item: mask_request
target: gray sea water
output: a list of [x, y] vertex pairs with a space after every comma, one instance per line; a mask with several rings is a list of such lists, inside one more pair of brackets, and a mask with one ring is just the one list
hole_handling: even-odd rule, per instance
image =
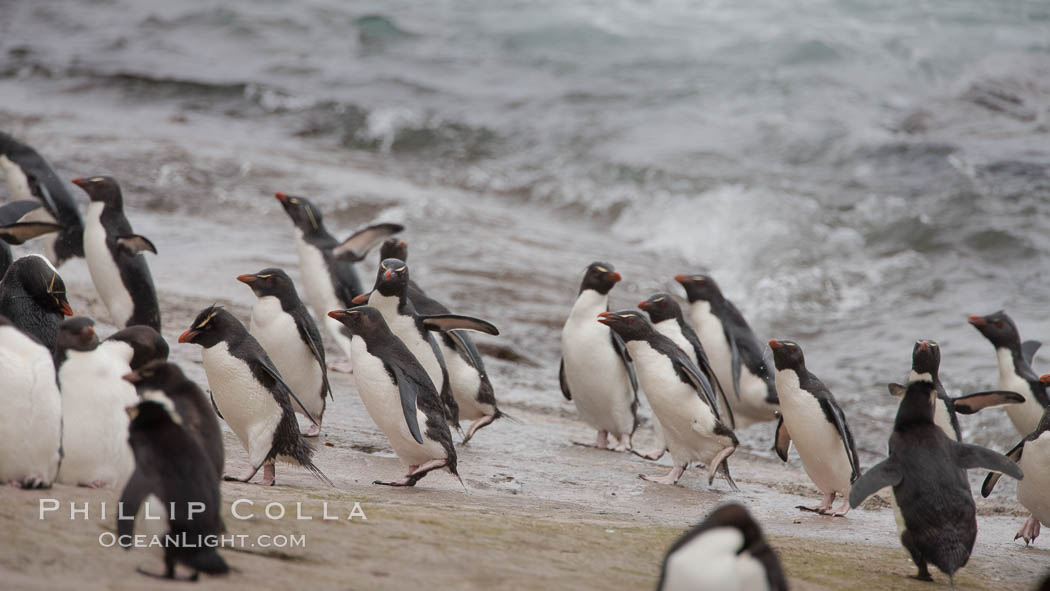
[[[954, 391], [995, 387], [993, 349], [966, 322], [966, 316], [1006, 308], [1027, 338], [1050, 338], [1050, 272], [1050, 3], [1043, 1], [900, 2], [839, 0], [775, 1], [392, 1], [0, 0], [0, 111], [56, 162], [100, 162], [96, 149], [136, 188], [178, 193], [180, 200], [150, 199], [138, 208], [207, 218], [219, 210], [256, 202], [234, 182], [246, 161], [265, 162], [270, 147], [324, 154], [346, 169], [277, 190], [305, 192], [339, 185], [346, 190], [315, 195], [327, 208], [362, 190], [355, 169], [406, 183], [367, 188], [371, 194], [411, 187], [408, 193], [386, 195], [374, 208], [409, 222], [440, 224], [445, 234], [430, 232], [422, 245], [444, 243], [462, 262], [445, 268], [487, 267], [473, 285], [501, 294], [485, 306], [512, 323], [515, 294], [532, 290], [546, 293], [546, 321], [535, 321], [515, 345], [541, 365], [557, 364], [557, 327], [567, 312], [579, 273], [590, 258], [633, 261], [623, 305], [671, 283], [674, 272], [709, 270], [750, 319], [761, 337], [793, 338], [804, 345], [813, 371], [825, 378], [857, 422], [878, 421], [883, 435], [894, 412], [883, 384], [906, 374], [915, 338], [938, 339], [944, 348], [944, 379]], [[167, 159], [236, 134], [256, 137], [257, 153], [232, 155], [223, 167], [202, 171]], [[964, 419], [968, 438], [1006, 450], [1017, 439], [1001, 410]], [[480, 200], [505, 204], [516, 241], [490, 240], [502, 227], [462, 228]], [[72, 111], [68, 130], [80, 139], [68, 144], [51, 130], [33, 135], [32, 116]], [[121, 162], [121, 146], [91, 144], [100, 127], [153, 157]], [[497, 273], [501, 260], [512, 259], [522, 282], [510, 289]], [[150, 121], [178, 122], [179, 136], [156, 139]], [[561, 404], [552, 378], [550, 398], [531, 402], [555, 407]], [[575, 251], [569, 233], [589, 246]], [[884, 446], [871, 435], [868, 449]]]

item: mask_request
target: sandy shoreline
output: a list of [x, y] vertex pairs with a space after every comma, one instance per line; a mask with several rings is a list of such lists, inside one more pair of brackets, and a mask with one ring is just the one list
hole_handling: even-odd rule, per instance
[[[227, 526], [235, 534], [306, 534], [306, 549], [223, 553], [239, 573], [206, 582], [210, 589], [253, 585], [268, 588], [308, 583], [311, 588], [396, 589], [415, 583], [450, 589], [539, 589], [652, 588], [664, 550], [682, 531], [719, 504], [733, 499], [746, 505], [763, 525], [783, 558], [794, 588], [932, 588], [905, 578], [913, 570], [897, 539], [890, 509], [858, 510], [843, 520], [804, 514], [793, 508], [817, 498], [796, 457], [783, 466], [768, 449], [773, 425], [759, 425], [740, 433], [745, 446], [729, 460], [741, 491], [732, 494], [720, 479], [709, 490], [698, 469], [689, 470], [679, 487], [643, 483], [636, 475], [667, 470], [632, 456], [579, 448], [570, 443], [593, 438], [569, 404], [557, 402], [556, 351], [549, 346], [568, 310], [579, 270], [576, 260], [602, 256], [603, 239], [573, 234], [545, 212], [495, 208], [485, 203], [456, 219], [459, 228], [474, 228], [487, 245], [465, 259], [441, 239], [445, 227], [425, 227], [418, 221], [432, 215], [448, 223], [443, 204], [377, 172], [352, 177], [363, 198], [329, 216], [342, 231], [379, 212], [395, 221], [409, 220], [410, 261], [422, 283], [461, 311], [493, 320], [507, 336], [482, 341], [483, 350], [501, 355], [487, 358], [499, 401], [524, 423], [497, 422], [460, 451], [460, 467], [468, 492], [446, 473], [426, 477], [415, 490], [392, 490], [368, 484], [374, 479], [401, 476], [401, 467], [355, 395], [350, 375], [332, 374], [335, 399], [327, 418], [316, 463], [336, 483], [333, 489], [297, 469], [279, 465], [275, 488], [225, 483], [223, 489]], [[135, 230], [153, 239], [162, 255], [150, 261], [161, 294], [165, 336], [172, 345], [172, 358], [204, 386], [198, 347], [173, 344], [200, 308], [218, 301], [246, 320], [253, 296], [232, 278], [274, 264], [298, 276], [287, 221], [267, 195], [274, 190], [333, 191], [344, 181], [338, 158], [318, 152], [275, 151], [249, 173], [218, 156], [228, 145], [207, 146], [176, 157], [180, 171], [231, 169], [230, 175], [178, 184], [168, 192], [134, 176], [135, 166], [167, 160], [170, 152], [114, 134], [104, 148], [89, 150], [97, 137], [76, 137], [53, 158], [61, 171], [97, 168], [125, 173], [136, 200], [150, 209], [130, 208]], [[98, 535], [114, 526], [112, 520], [38, 519], [38, 498], [83, 502], [115, 501], [119, 493], [58, 486], [48, 491], [0, 490], [0, 577], [13, 588], [89, 588], [132, 589], [166, 587], [134, 573], [136, 565], [157, 571], [161, 561], [149, 551], [99, 547]], [[1024, 517], [1006, 487], [994, 500], [977, 499], [980, 512], [977, 548], [959, 580], [960, 588], [1029, 588], [1050, 566], [1050, 552], [1043, 537], [1033, 549], [1011, 539]], [[333, 509], [360, 501], [368, 521], [232, 519], [229, 504], [243, 497], [261, 506], [274, 500], [291, 509], [297, 501], [317, 515], [326, 500]], [[628, 279], [614, 299], [622, 305], [653, 287], [632, 277], [670, 277], [682, 262], [620, 252], [616, 265]], [[223, 212], [170, 202], [213, 181], [238, 195], [255, 194], [260, 205]], [[61, 268], [76, 313], [107, 318], [80, 260]], [[227, 430], [228, 471], [237, 473], [245, 464], [245, 453]], [[55, 136], [58, 120], [35, 129], [34, 136]], [[635, 445], [646, 450], [652, 438], [648, 429], [637, 436]], [[529, 262], [502, 256], [501, 252], [528, 252]], [[404, 190], [395, 197], [377, 197], [394, 187]], [[869, 467], [877, 455], [867, 452], [861, 462]], [[531, 216], [529, 226], [518, 225], [521, 214]], [[948, 578], [936, 572], [939, 588]], [[865, 420], [847, 409], [850, 420]], [[29, 117], [21, 125], [37, 127]]]

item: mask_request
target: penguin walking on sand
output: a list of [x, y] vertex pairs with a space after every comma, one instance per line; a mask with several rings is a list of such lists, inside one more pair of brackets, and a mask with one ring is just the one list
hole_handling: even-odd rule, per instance
[[125, 375], [124, 379], [134, 385], [141, 399], [158, 402], [175, 411], [181, 419], [181, 425], [201, 448], [215, 469], [216, 477], [221, 480], [224, 472], [224, 447], [222, 434], [218, 419], [208, 398], [195, 382], [186, 377], [178, 365], [158, 359], [149, 362]]
[[130, 349], [132, 353], [130, 365], [133, 370], [137, 369], [152, 361], [166, 361], [169, 354], [169, 346], [160, 333], [150, 327], [142, 325], [134, 325], [118, 331], [107, 337], [106, 342], [117, 343], [122, 343]]
[[707, 377], [671, 339], [655, 331], [652, 325], [638, 312], [628, 310], [614, 313], [602, 312], [597, 321], [608, 326], [624, 341], [634, 363], [643, 388], [655, 415], [659, 420], [667, 447], [673, 460], [673, 467], [667, 475], [659, 478], [640, 475], [643, 480], [663, 484], [676, 484], [691, 462], [700, 461], [707, 464], [709, 486], [713, 481], [715, 474], [720, 471], [732, 489], [737, 490], [728, 468], [728, 457], [737, 449], [738, 441], [732, 430], [721, 420], [714, 388]]
[[607, 326], [594, 321], [599, 314], [608, 311], [608, 293], [622, 278], [609, 263], [593, 262], [588, 267], [581, 282], [578, 296], [562, 331], [562, 357], [559, 369], [559, 380], [563, 396], [575, 404], [582, 420], [598, 430], [594, 448], [609, 449], [609, 434], [615, 441], [614, 451], [626, 451], [632, 448], [631, 439], [638, 424], [638, 383], [633, 364], [622, 339]]
[[[312, 462], [313, 450], [299, 431], [292, 406], [293, 402], [305, 408], [294, 392], [286, 384], [266, 353], [238, 319], [223, 308], [212, 306], [201, 311], [189, 329], [180, 335], [178, 343], [193, 343], [202, 346], [202, 359], [216, 408], [246, 449], [252, 469], [243, 477], [224, 476], [226, 480], [249, 482], [262, 467], [264, 471], [262, 485], [275, 485], [275, 462], [279, 457], [299, 464], [327, 483], [332, 483]], [[315, 424], [315, 419], [306, 412], [308, 418]]]
[[787, 580], [777, 555], [766, 540], [759, 525], [744, 507], [734, 502], [717, 508], [705, 520], [678, 539], [668, 551], [664, 559], [657, 591], [694, 591], [702, 589], [734, 589], [744, 591], [788, 591]]
[[406, 263], [398, 259], [387, 259], [381, 262], [373, 290], [354, 299], [355, 304], [366, 303], [380, 311], [392, 332], [405, 343], [409, 350], [424, 368], [439, 394], [449, 422], [454, 428], [459, 429], [460, 409], [452, 390], [447, 361], [438, 339], [431, 333], [435, 331], [445, 333], [458, 329], [479, 331], [492, 335], [499, 335], [498, 329], [486, 321], [471, 317], [451, 314], [423, 315], [418, 313], [407, 294], [409, 271]]
[[16, 328], [40, 342], [50, 351], [54, 351], [61, 322], [65, 316], [72, 316], [73, 312], [68, 301], [64, 282], [50, 262], [41, 255], [29, 255], [14, 261], [0, 282], [0, 315], [6, 316]]
[[775, 420], [778, 407], [777, 391], [769, 365], [763, 355], [763, 349], [743, 316], [733, 303], [725, 298], [714, 279], [705, 275], [680, 275], [674, 279], [684, 287], [689, 303], [688, 316], [718, 377], [719, 382], [727, 391], [727, 397], [732, 405], [737, 428], [744, 428], [754, 423]]
[[161, 319], [156, 291], [144, 252], [158, 253], [153, 244], [145, 237], [135, 234], [123, 211], [123, 197], [119, 186], [113, 178], [105, 176], [78, 178], [71, 181], [87, 193], [91, 201], [87, 211], [84, 232], [84, 250], [92, 280], [114, 323], [119, 328], [134, 325], [146, 325], [159, 332], [161, 328]]
[[[457, 405], [460, 419], [472, 421], [464, 436], [462, 444], [467, 444], [479, 430], [506, 415], [498, 408], [493, 388], [480, 354], [469, 332], [457, 330], [438, 333], [436, 340], [449, 373], [450, 388]], [[428, 296], [413, 279], [408, 279], [406, 287], [406, 295], [419, 315], [448, 315], [452, 312], [442, 303]], [[392, 258], [407, 262], [407, 242], [390, 237], [380, 247], [381, 261]], [[366, 296], [360, 296], [354, 301], [364, 301]]]
[[969, 559], [977, 534], [976, 509], [965, 470], [981, 468], [1002, 472], [1019, 480], [1023, 478], [1022, 470], [1007, 457], [981, 447], [952, 441], [933, 421], [937, 392], [932, 380], [919, 379], [910, 383], [898, 410], [889, 444], [889, 457], [867, 471], [854, 483], [849, 495], [849, 504], [856, 508], [869, 496], [890, 485], [905, 525], [899, 538], [918, 569], [915, 579], [932, 581], [927, 564], [931, 563], [949, 576], [954, 588], [954, 575]]
[[0, 390], [0, 403], [4, 410], [0, 418], [0, 483], [27, 488], [49, 488], [55, 480], [61, 457], [62, 401], [56, 381], [51, 352], [32, 338], [21, 332], [5, 316], [0, 316], [0, 374], [4, 382]]
[[280, 374], [317, 422], [309, 426], [303, 435], [307, 437], [318, 437], [326, 406], [326, 396], [332, 397], [323, 343], [316, 325], [298, 296], [293, 282], [282, 269], [268, 268], [253, 274], [244, 274], [237, 277], [238, 281], [247, 284], [258, 298], [252, 310], [249, 330], [270, 357]]
[[388, 223], [372, 225], [358, 231], [342, 242], [337, 239], [325, 228], [321, 211], [308, 199], [276, 192], [276, 197], [293, 223], [296, 231], [296, 243], [300, 261], [300, 271], [305, 295], [319, 324], [325, 326], [332, 338], [347, 358], [345, 362], [333, 364], [331, 369], [343, 372], [351, 372], [350, 353], [350, 335], [346, 334], [343, 326], [326, 315], [328, 310], [349, 308], [352, 304], [352, 299], [363, 292], [354, 264], [362, 259], [373, 248], [386, 238], [403, 230], [403, 225]]
[[96, 488], [124, 486], [134, 468], [134, 457], [127, 443], [128, 418], [124, 409], [138, 400], [134, 387], [121, 378], [130, 371], [131, 354], [124, 347], [101, 344], [93, 329], [94, 321], [84, 317], [74, 317], [64, 322], [60, 328], [54, 360], [63, 404], [63, 440], [64, 457], [58, 476], [60, 483]]
[[176, 579], [176, 565], [181, 564], [195, 571], [188, 580], [196, 581], [200, 572], [213, 575], [226, 574], [230, 569], [214, 546], [200, 542], [207, 537], [221, 535], [225, 530], [221, 514], [220, 484], [204, 451], [184, 428], [181, 414], [162, 403], [152, 400], [144, 400], [126, 410], [130, 420], [128, 441], [136, 459], [136, 468], [121, 496], [121, 509], [117, 521], [117, 533], [123, 547], [129, 550], [135, 524], [134, 517], [147, 497], [156, 496], [167, 516], [168, 536], [191, 543], [164, 545], [165, 572], [159, 575], [138, 568], [139, 573], [159, 578]]
[[425, 370], [402, 340], [391, 331], [382, 313], [372, 306], [360, 306], [352, 309], [330, 311], [329, 316], [350, 327], [355, 365], [354, 378], [362, 401], [372, 419], [388, 438], [395, 452], [408, 469], [408, 473], [399, 481], [374, 481], [374, 484], [412, 487], [430, 471], [445, 469], [462, 481], [457, 470], [457, 458], [445, 413], [437, 392]]
[[1018, 433], [1025, 437], [1037, 428], [1044, 410], [1050, 403], [1046, 387], [1039, 379], [1031, 366], [1034, 355], [1040, 344], [1036, 341], [1021, 342], [1018, 329], [1012, 319], [1002, 310], [986, 316], [970, 316], [968, 320], [995, 347], [999, 370], [998, 390], [1016, 392], [1025, 398], [1023, 404], [1012, 404], [1005, 407], [1006, 412]]
[[47, 241], [44, 246], [48, 256], [58, 267], [71, 257], [84, 257], [83, 238], [84, 226], [78, 208], [66, 186], [50, 165], [35, 149], [0, 131], [0, 168], [4, 173], [13, 200], [36, 200], [40, 208], [26, 217], [24, 221], [56, 223], [61, 227], [54, 238]]
[[[1014, 539], [1023, 538], [1027, 546], [1039, 536], [1041, 524], [1050, 526], [1050, 481], [1050, 407], [1048, 407], [1035, 430], [1023, 439], [1013, 448], [1007, 452], [1006, 456], [1018, 464], [1025, 477], [1017, 483], [1017, 499], [1031, 514], [1016, 534]], [[988, 474], [982, 486], [981, 493], [983, 497], [989, 496], [1002, 474], [993, 472]], [[1040, 377], [1044, 384], [1050, 384], [1050, 373]]]
[[[941, 355], [938, 343], [930, 340], [919, 340], [913, 345], [912, 368], [907, 383], [922, 379], [933, 382], [936, 390], [938, 399], [934, 414], [934, 423], [943, 430], [948, 437], [955, 441], [963, 441], [957, 414], [973, 414], [984, 408], [998, 405], [1023, 403], [1025, 398], [1014, 392], [996, 391], [980, 392], [955, 398], [949, 396], [941, 383], [938, 373]], [[889, 388], [890, 394], [902, 399], [907, 386], [890, 383]]]
[[[807, 369], [801, 348], [795, 342], [775, 340], [769, 341], [776, 369], [776, 387], [779, 398], [781, 415], [775, 433], [775, 452], [786, 463], [790, 445], [793, 441], [807, 474], [824, 496], [821, 504], [814, 507], [798, 506], [798, 509], [833, 516], [845, 516], [849, 509], [849, 494], [851, 485], [861, 473], [853, 437], [844, 414], [829, 389]], [[831, 510], [836, 495], [844, 496], [844, 503], [836, 512]]]

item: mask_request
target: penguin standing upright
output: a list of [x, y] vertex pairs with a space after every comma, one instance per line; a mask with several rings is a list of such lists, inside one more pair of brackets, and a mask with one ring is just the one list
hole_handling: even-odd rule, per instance
[[181, 425], [200, 446], [215, 469], [217, 478], [222, 479], [224, 468], [224, 447], [221, 429], [216, 415], [209, 400], [195, 382], [186, 377], [179, 366], [159, 359], [155, 359], [125, 375], [123, 378], [134, 385], [141, 399], [159, 402], [170, 406], [181, 418]]
[[174, 539], [191, 542], [182, 544], [174, 543], [164, 545], [165, 573], [158, 575], [139, 569], [140, 573], [160, 578], [175, 579], [177, 563], [195, 570], [190, 580], [196, 580], [199, 572], [215, 575], [228, 573], [229, 568], [214, 546], [201, 542], [226, 531], [221, 516], [221, 498], [219, 482], [204, 452], [182, 426], [182, 416], [158, 401], [144, 400], [126, 410], [130, 420], [128, 441], [134, 453], [136, 468], [121, 495], [117, 526], [118, 539], [126, 549], [130, 549], [134, 531], [134, 517], [147, 497], [156, 496], [167, 514], [168, 530], [167, 535]]
[[[849, 510], [849, 494], [851, 485], [860, 474], [859, 462], [853, 438], [844, 414], [830, 391], [818, 378], [807, 369], [801, 348], [795, 342], [774, 340], [769, 342], [777, 372], [775, 380], [782, 413], [775, 432], [775, 449], [779, 457], [786, 463], [790, 445], [793, 441], [807, 474], [824, 496], [822, 503], [814, 507], [798, 506], [799, 509], [834, 516], [844, 516]], [[837, 493], [846, 499], [837, 512], [830, 511]]]
[[41, 255], [28, 255], [17, 260], [12, 264], [0, 282], [0, 315], [6, 316], [16, 328], [35, 339], [50, 350], [54, 351], [60, 324], [64, 316], [72, 316], [73, 312], [66, 297], [65, 284], [51, 263]]
[[58, 476], [60, 483], [93, 487], [123, 487], [134, 468], [134, 460], [126, 438], [128, 421], [124, 408], [137, 402], [135, 388], [121, 378], [130, 371], [131, 354], [99, 343], [93, 328], [94, 323], [90, 318], [76, 317], [64, 322], [60, 329], [55, 355], [55, 364], [63, 405], [63, 447], [65, 455]]
[[692, 363], [684, 351], [667, 337], [656, 332], [650, 323], [638, 312], [629, 310], [616, 313], [604, 312], [599, 315], [598, 322], [610, 327], [625, 343], [637, 370], [641, 383], [655, 415], [659, 420], [667, 447], [673, 460], [673, 467], [666, 476], [658, 478], [641, 475], [642, 479], [663, 484], [675, 484], [692, 461], [706, 462], [708, 468], [708, 485], [712, 483], [716, 472], [720, 471], [733, 489], [737, 488], [729, 473], [728, 458], [737, 449], [738, 441], [732, 430], [723, 423], [717, 409], [718, 405], [714, 388], [702, 370]]
[[581, 282], [577, 298], [562, 331], [562, 357], [559, 368], [559, 380], [563, 396], [575, 404], [582, 420], [598, 430], [594, 448], [609, 449], [608, 435], [616, 441], [614, 451], [631, 450], [631, 439], [638, 424], [638, 382], [633, 365], [622, 339], [608, 327], [594, 321], [599, 314], [608, 311], [608, 293], [622, 278], [609, 263], [593, 262], [588, 267]]
[[[955, 441], [963, 441], [957, 414], [972, 414], [984, 408], [1004, 404], [1015, 404], [1024, 402], [1024, 397], [1014, 392], [996, 391], [980, 392], [956, 398], [950, 397], [942, 385], [938, 373], [941, 355], [938, 343], [930, 340], [919, 340], [913, 346], [912, 369], [907, 383], [922, 379], [933, 382], [936, 390], [938, 399], [934, 414], [934, 423], [944, 431], [947, 436]], [[898, 384], [889, 384], [890, 394], [902, 398], [907, 387]]]
[[330, 311], [329, 316], [350, 327], [355, 365], [354, 377], [361, 399], [374, 422], [387, 436], [395, 452], [409, 470], [401, 481], [374, 481], [375, 484], [394, 486], [413, 486], [431, 470], [446, 469], [459, 479], [456, 454], [443, 407], [431, 379], [404, 342], [392, 333], [382, 313], [372, 306], [361, 306], [351, 309]]
[[[1047, 493], [1050, 489], [1050, 407], [1048, 407], [1035, 430], [1023, 439], [1005, 455], [1016, 463], [1024, 473], [1024, 478], [1017, 483], [1017, 499], [1031, 514], [1016, 534], [1014, 539], [1023, 538], [1027, 546], [1039, 536], [1041, 524], [1050, 526], [1050, 497]], [[996, 472], [988, 473], [981, 490], [983, 498], [989, 496], [1001, 475]], [[1042, 383], [1050, 385], [1050, 373], [1040, 377]]]
[[1036, 341], [1021, 342], [1018, 330], [1012, 319], [1002, 310], [986, 316], [970, 316], [968, 321], [995, 346], [999, 370], [998, 390], [1016, 392], [1024, 397], [1025, 401], [1021, 404], [1012, 404], [1005, 407], [1006, 412], [1018, 433], [1023, 436], [1030, 434], [1038, 425], [1045, 409], [1050, 403], [1046, 387], [1038, 378], [1031, 366], [1032, 359], [1040, 344]]
[[35, 340], [21, 332], [5, 316], [0, 316], [0, 375], [4, 384], [0, 389], [0, 405], [4, 409], [0, 417], [0, 482], [27, 488], [49, 488], [55, 480], [61, 457], [62, 401], [56, 381], [51, 352]]
[[[248, 453], [251, 469], [246, 476], [239, 478], [225, 476], [227, 480], [249, 482], [260, 468], [264, 468], [263, 485], [275, 485], [275, 461], [280, 457], [296, 462], [326, 482], [331, 483], [312, 461], [313, 450], [300, 433], [292, 407], [292, 400], [303, 407], [296, 395], [286, 384], [263, 349], [234, 316], [221, 307], [211, 306], [201, 311], [189, 329], [180, 335], [178, 343], [193, 343], [202, 346], [202, 360], [217, 410], [237, 436]], [[312, 423], [316, 421], [307, 413]]]
[[680, 275], [674, 277], [684, 288], [690, 304], [688, 316], [718, 377], [719, 382], [727, 390], [727, 397], [732, 405], [737, 428], [744, 428], [754, 423], [774, 420], [778, 408], [777, 391], [769, 366], [764, 357], [762, 348], [750, 327], [736, 306], [724, 296], [714, 279], [705, 275]]
[[856, 508], [870, 495], [890, 485], [904, 521], [904, 529], [899, 538], [919, 571], [913, 578], [932, 581], [926, 564], [931, 563], [954, 580], [954, 573], [968, 562], [977, 534], [976, 509], [965, 470], [983, 468], [1007, 474], [1018, 479], [1023, 478], [1022, 471], [1014, 462], [1002, 455], [981, 447], [952, 441], [933, 421], [936, 389], [932, 381], [920, 379], [910, 383], [898, 410], [889, 444], [889, 457], [864, 473], [853, 485], [849, 495], [849, 504]]
[[77, 207], [65, 184], [48, 163], [35, 149], [0, 131], [0, 169], [4, 172], [13, 200], [37, 200], [42, 208], [30, 216], [36, 222], [55, 222], [62, 227], [53, 240], [49, 240], [45, 245], [46, 252], [55, 265], [60, 266], [71, 257], [84, 257], [83, 240], [84, 226]]
[[677, 540], [668, 551], [664, 559], [657, 591], [693, 591], [703, 589], [737, 589], [743, 591], [787, 591], [788, 584], [779, 559], [764, 537], [759, 525], [742, 505], [731, 503], [717, 508], [702, 522]]
[[71, 181], [85, 191], [91, 200], [86, 216], [87, 220], [84, 231], [84, 250], [92, 280], [114, 323], [120, 328], [133, 325], [146, 325], [159, 332], [161, 328], [161, 320], [156, 290], [143, 252], [158, 253], [153, 244], [145, 237], [135, 234], [124, 213], [122, 192], [112, 177], [98, 176], [87, 178], [78, 178]]
[[409, 270], [406, 263], [398, 259], [387, 259], [381, 262], [373, 290], [354, 299], [355, 304], [367, 303], [380, 311], [391, 331], [402, 340], [426, 371], [438, 392], [450, 424], [459, 430], [459, 412], [458, 401], [453, 395], [448, 370], [441, 346], [431, 332], [436, 331], [445, 333], [458, 329], [481, 331], [493, 335], [499, 335], [498, 330], [489, 323], [472, 317], [449, 314], [420, 315], [407, 295], [407, 287], [409, 280]]
[[254, 274], [244, 274], [237, 277], [238, 281], [247, 284], [258, 298], [252, 310], [249, 331], [268, 354], [287, 384], [298, 396], [317, 423], [311, 424], [303, 434], [307, 437], [318, 437], [326, 406], [326, 396], [332, 396], [323, 343], [318, 329], [298, 296], [293, 282], [282, 269], [268, 268]]
[[[439, 333], [436, 339], [448, 371], [451, 392], [459, 411], [458, 418], [473, 421], [464, 435], [463, 444], [467, 444], [479, 430], [505, 415], [499, 410], [492, 385], [480, 354], [469, 332], [456, 330]], [[442, 303], [430, 297], [410, 277], [406, 286], [406, 295], [419, 315], [447, 315], [452, 312]], [[390, 237], [380, 247], [381, 260], [392, 259], [407, 261], [407, 242]], [[367, 295], [355, 297], [355, 301], [366, 301]]]
[[316, 206], [304, 197], [292, 196], [278, 192], [276, 197], [296, 228], [296, 243], [300, 261], [300, 270], [305, 294], [319, 324], [325, 325], [330, 335], [347, 358], [346, 362], [331, 366], [338, 371], [350, 371], [350, 338], [341, 324], [325, 315], [330, 310], [351, 307], [353, 298], [362, 293], [361, 284], [353, 264], [361, 260], [368, 251], [387, 237], [403, 230], [403, 225], [388, 223], [372, 225], [356, 232], [342, 243], [329, 233], [323, 224], [322, 213]]

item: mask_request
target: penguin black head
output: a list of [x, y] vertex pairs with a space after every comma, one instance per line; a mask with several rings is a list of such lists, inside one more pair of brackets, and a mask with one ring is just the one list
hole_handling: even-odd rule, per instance
[[237, 280], [250, 286], [254, 294], [258, 297], [272, 296], [282, 300], [291, 295], [296, 295], [294, 283], [284, 271], [278, 268], [266, 268], [254, 274], [245, 274], [237, 276]]
[[125, 409], [130, 419], [129, 431], [142, 431], [151, 430], [171, 424], [181, 424], [181, 419], [178, 414], [163, 403], [151, 400], [143, 400]]
[[895, 421], [895, 430], [906, 425], [925, 422], [932, 423], [934, 415], [934, 408], [936, 396], [936, 389], [932, 381], [924, 379], [910, 382], [907, 387], [903, 399], [900, 403]]
[[938, 373], [941, 356], [939, 345], [935, 341], [929, 340], [918, 340], [913, 347], [912, 366], [912, 373], [917, 376], [928, 375], [932, 379], [937, 377]]
[[407, 243], [395, 237], [392, 237], [385, 240], [380, 247], [380, 261], [392, 258], [407, 262]]
[[66, 297], [66, 291], [64, 282], [50, 262], [42, 256], [33, 254], [23, 257], [15, 261], [9, 268], [3, 279], [5, 286], [19, 286], [42, 310], [66, 316], [73, 316], [73, 311]]
[[338, 321], [347, 327], [352, 334], [367, 338], [382, 332], [389, 331], [387, 324], [379, 310], [370, 306], [364, 305], [342, 310], [333, 310], [329, 312], [328, 316]]
[[623, 310], [616, 312], [603, 312], [598, 315], [597, 321], [609, 327], [619, 335], [625, 342], [633, 340], [644, 340], [654, 332], [652, 325], [642, 314], [633, 310]]
[[399, 259], [384, 259], [380, 264], [374, 289], [384, 296], [397, 296], [404, 293], [408, 283], [409, 277], [409, 271], [406, 263]]
[[151, 327], [143, 325], [133, 325], [112, 334], [107, 340], [125, 342], [131, 347], [134, 353], [130, 365], [131, 369], [136, 369], [154, 360], [166, 361], [169, 354], [169, 346], [160, 333]]
[[689, 302], [692, 303], [698, 301], [717, 302], [724, 299], [719, 287], [713, 278], [707, 275], [701, 274], [695, 274], [689, 275], [683, 274], [675, 275], [675, 280], [684, 287]]
[[320, 210], [304, 197], [292, 196], [279, 192], [274, 195], [280, 202], [285, 211], [299, 230], [305, 235], [313, 234], [322, 230], [322, 214]]
[[123, 376], [125, 380], [135, 385], [140, 394], [147, 390], [158, 390], [166, 392], [170, 392], [175, 389], [170, 387], [185, 380], [185, 376], [178, 365], [159, 359], [155, 359]]
[[1018, 330], [1014, 322], [1005, 312], [1001, 310], [986, 316], [969, 315], [968, 322], [974, 327], [997, 348], [1012, 348], [1019, 345], [1020, 339]]
[[610, 264], [602, 262], [592, 262], [588, 267], [585, 273], [580, 286], [579, 293], [589, 290], [593, 290], [602, 295], [608, 294], [615, 284], [622, 280], [622, 276], [615, 271], [614, 267]]
[[63, 322], [59, 329], [56, 348], [60, 350], [93, 351], [99, 344], [99, 339], [93, 328], [95, 323], [92, 319], [85, 317], [74, 317]]
[[652, 323], [656, 324], [669, 319], [682, 319], [681, 309], [677, 302], [668, 294], [664, 293], [658, 293], [650, 297], [637, 305], [640, 309], [647, 312]]
[[84, 177], [73, 179], [72, 182], [85, 191], [92, 202], [101, 202], [107, 207], [122, 208], [122, 194], [119, 185], [116, 180], [108, 176], [96, 176], [94, 177]]
[[769, 341], [769, 345], [773, 353], [774, 363], [777, 370], [798, 369], [806, 367], [803, 353], [800, 346], [796, 343], [792, 341], [774, 339]]
[[189, 329], [182, 333], [178, 339], [178, 343], [191, 343], [200, 345], [206, 348], [212, 347], [225, 340], [231, 327], [240, 323], [230, 313], [220, 306], [210, 306], [199, 313]]

